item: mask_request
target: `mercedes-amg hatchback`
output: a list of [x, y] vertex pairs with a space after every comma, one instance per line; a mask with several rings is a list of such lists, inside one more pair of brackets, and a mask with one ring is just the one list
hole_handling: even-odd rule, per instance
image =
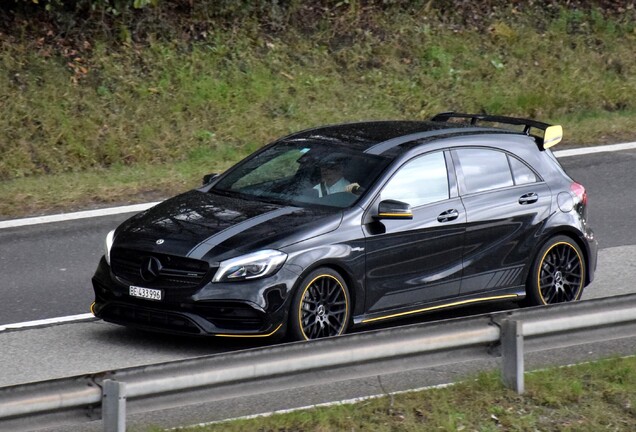
[[294, 339], [311, 339], [339, 335], [349, 328], [429, 311], [493, 301], [511, 300], [534, 306], [579, 300], [585, 286], [593, 280], [598, 246], [586, 219], [587, 195], [584, 187], [568, 177], [548, 148], [561, 141], [562, 127], [529, 120], [506, 117], [444, 113], [428, 121], [395, 121], [356, 123], [322, 127], [292, 134], [262, 148], [221, 175], [208, 175], [204, 186], [165, 201], [127, 220], [107, 236], [105, 253], [92, 280], [96, 299], [91, 311], [103, 320], [138, 328], [182, 334], [245, 337], [289, 336]]

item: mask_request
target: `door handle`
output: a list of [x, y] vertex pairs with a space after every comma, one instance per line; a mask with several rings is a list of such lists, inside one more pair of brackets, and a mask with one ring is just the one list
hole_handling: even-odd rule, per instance
[[519, 204], [523, 205], [527, 204], [531, 204], [537, 202], [539, 197], [536, 193], [529, 193], [522, 195], [519, 199]]
[[459, 212], [455, 209], [450, 209], [440, 214], [436, 219], [440, 222], [446, 222], [454, 220], [458, 218], [459, 214]]

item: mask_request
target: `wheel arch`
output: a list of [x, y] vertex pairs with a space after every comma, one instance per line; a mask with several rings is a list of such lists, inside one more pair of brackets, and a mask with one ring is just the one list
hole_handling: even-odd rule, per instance
[[303, 270], [301, 274], [298, 277], [291, 293], [292, 297], [300, 289], [303, 281], [310, 273], [319, 268], [328, 268], [338, 273], [345, 283], [348, 289], [350, 308], [350, 320], [352, 320], [354, 310], [360, 293], [357, 291], [362, 289], [355, 280], [355, 278], [352, 273], [344, 266], [332, 261], [317, 261]]

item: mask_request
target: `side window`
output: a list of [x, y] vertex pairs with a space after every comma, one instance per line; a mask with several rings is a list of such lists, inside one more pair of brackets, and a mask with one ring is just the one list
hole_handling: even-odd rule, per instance
[[460, 149], [455, 151], [459, 164], [459, 170], [463, 178], [464, 188], [463, 193], [474, 193], [512, 186], [514, 185], [509, 163], [506, 154], [497, 150], [468, 148], [466, 149]]
[[391, 199], [405, 202], [415, 207], [449, 198], [449, 187], [448, 178], [444, 153], [440, 151], [415, 158], [404, 165], [397, 172], [389, 181], [381, 193], [381, 200]]
[[532, 183], [537, 182], [537, 176], [527, 165], [516, 158], [512, 156], [508, 155], [508, 157], [512, 171], [515, 185], [520, 185]]

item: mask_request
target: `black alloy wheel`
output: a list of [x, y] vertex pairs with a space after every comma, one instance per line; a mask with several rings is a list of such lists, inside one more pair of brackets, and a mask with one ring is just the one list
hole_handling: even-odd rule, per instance
[[290, 337], [295, 340], [308, 340], [334, 336], [343, 334], [348, 326], [350, 315], [349, 293], [345, 282], [338, 273], [328, 268], [319, 268], [309, 274], [302, 282], [294, 297], [290, 317]]
[[531, 305], [544, 305], [575, 301], [581, 299], [585, 278], [585, 263], [582, 252], [578, 245], [567, 236], [557, 236], [546, 243], [539, 252], [529, 275], [527, 287], [527, 303]]

